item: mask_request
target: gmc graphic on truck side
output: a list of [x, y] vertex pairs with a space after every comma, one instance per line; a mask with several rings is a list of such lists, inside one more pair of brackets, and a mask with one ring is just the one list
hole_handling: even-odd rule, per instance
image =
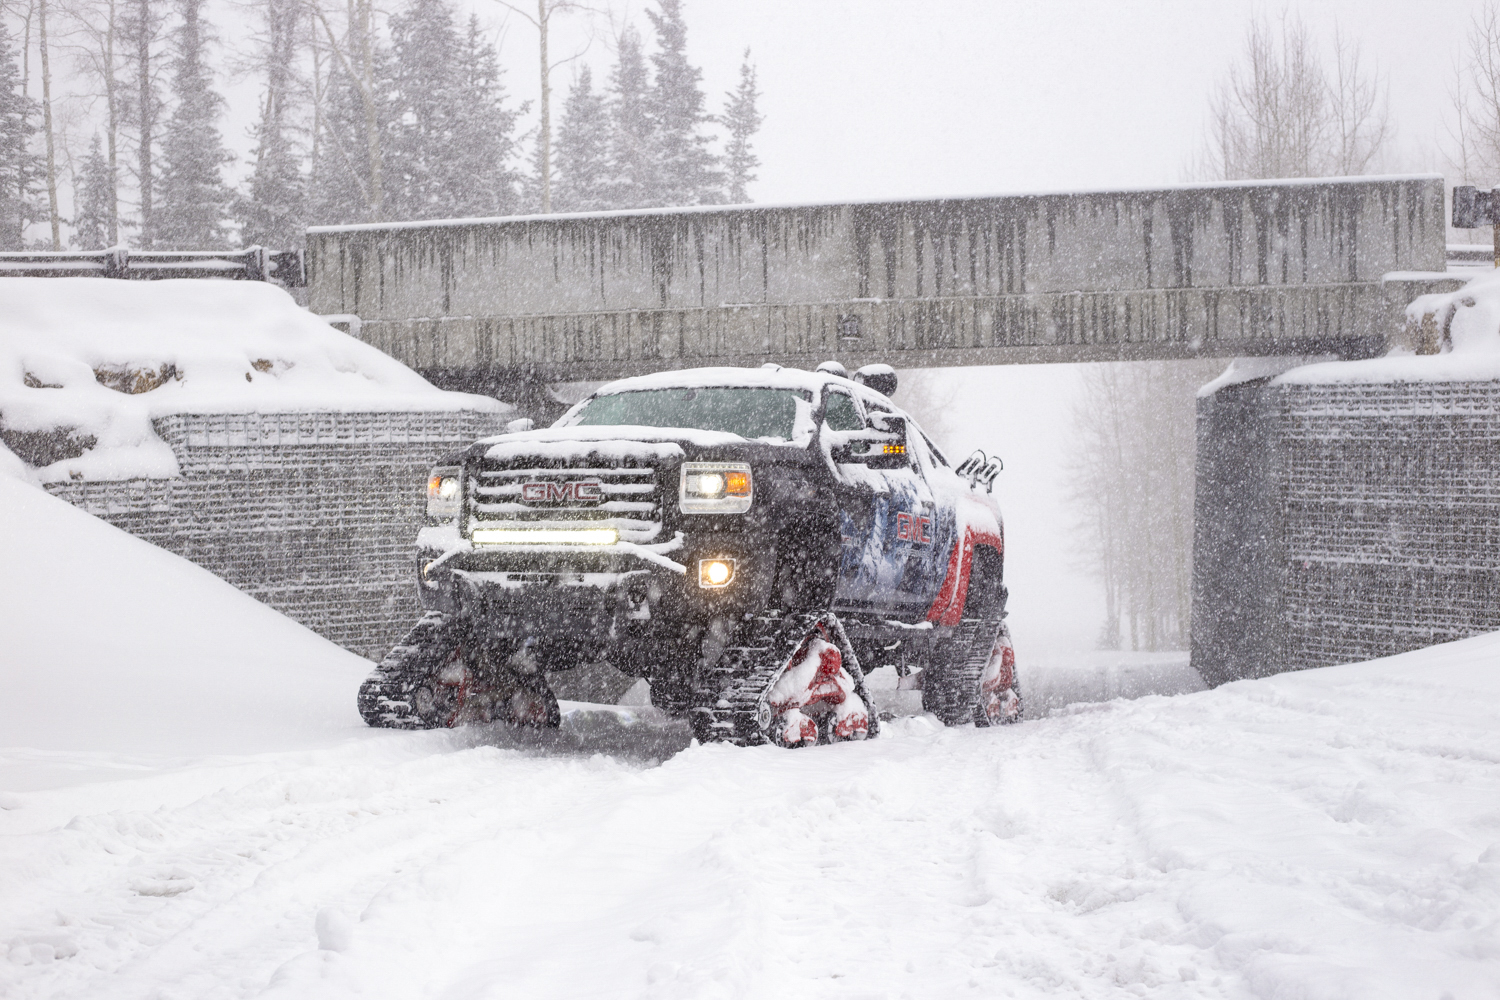
[[1020, 718], [1021, 704], [1005, 610], [1003, 520], [990, 492], [999, 464], [978, 452], [955, 468], [892, 400], [897, 378], [889, 366], [868, 366], [851, 376], [832, 361], [813, 373], [777, 367], [697, 369], [626, 379], [602, 387], [549, 427], [479, 441], [434, 469], [428, 483], [428, 522], [417, 537], [417, 586], [425, 614], [361, 687], [358, 706], [370, 726], [428, 728], [498, 720], [525, 726], [556, 726], [561, 716], [546, 674], [602, 661], [649, 682], [653, 704], [690, 720], [698, 739], [795, 746], [868, 737], [879, 727], [863, 679], [870, 668], [893, 665], [906, 687], [920, 687], [924, 707], [947, 723], [999, 724]]

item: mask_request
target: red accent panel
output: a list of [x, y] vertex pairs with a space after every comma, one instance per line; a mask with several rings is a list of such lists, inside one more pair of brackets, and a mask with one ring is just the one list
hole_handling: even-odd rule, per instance
[[973, 560], [973, 553], [975, 545], [987, 545], [1003, 553], [1003, 536], [991, 531], [966, 526], [962, 541], [954, 547], [942, 586], [927, 615], [927, 619], [941, 625], [956, 625], [961, 622]]

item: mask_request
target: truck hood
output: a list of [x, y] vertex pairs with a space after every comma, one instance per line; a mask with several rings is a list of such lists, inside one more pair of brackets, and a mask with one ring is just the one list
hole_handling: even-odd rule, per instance
[[533, 430], [484, 439], [471, 446], [468, 455], [498, 461], [531, 456], [565, 460], [587, 456], [620, 460], [633, 459], [652, 463], [698, 457], [705, 453], [733, 453], [737, 455], [771, 449], [779, 453], [807, 451], [802, 446], [752, 441], [730, 433], [687, 428], [666, 428], [630, 425], [615, 426], [581, 426]]

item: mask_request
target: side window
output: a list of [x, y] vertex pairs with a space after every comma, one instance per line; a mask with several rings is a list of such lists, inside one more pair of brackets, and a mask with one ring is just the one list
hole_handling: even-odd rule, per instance
[[909, 451], [916, 460], [917, 464], [925, 471], [932, 471], [937, 464], [925, 435], [912, 423], [908, 420], [907, 425], [908, 430], [907, 441]]
[[826, 398], [824, 419], [829, 429], [837, 431], [851, 431], [863, 429], [864, 423], [851, 397], [843, 392], [830, 391]]
[[951, 468], [951, 465], [943, 454], [926, 434], [919, 430], [918, 432], [926, 447], [926, 451], [936, 464], [946, 468]]

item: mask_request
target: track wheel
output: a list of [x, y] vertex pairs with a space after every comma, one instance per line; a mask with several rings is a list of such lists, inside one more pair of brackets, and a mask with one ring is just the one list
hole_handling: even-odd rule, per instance
[[1016, 670], [1016, 660], [1008, 627], [1002, 624], [995, 638], [985, 666], [979, 677], [979, 695], [974, 712], [976, 725], [985, 726], [1001, 725], [1019, 721], [1022, 715], [1022, 704]]
[[493, 680], [487, 692], [489, 716], [495, 720], [529, 728], [556, 728], [560, 726], [560, 709], [557, 699], [540, 668], [533, 639], [526, 639], [493, 672]]
[[780, 745], [790, 747], [866, 739], [870, 728], [870, 710], [857, 691], [856, 680], [844, 666], [842, 653], [830, 634], [827, 622], [819, 619], [804, 636], [765, 698], [770, 718], [765, 728], [768, 739]]
[[412, 696], [413, 707], [426, 728], [448, 728], [459, 724], [464, 711], [471, 685], [471, 675], [462, 647], [454, 647], [442, 666], [435, 670], [414, 689]]

